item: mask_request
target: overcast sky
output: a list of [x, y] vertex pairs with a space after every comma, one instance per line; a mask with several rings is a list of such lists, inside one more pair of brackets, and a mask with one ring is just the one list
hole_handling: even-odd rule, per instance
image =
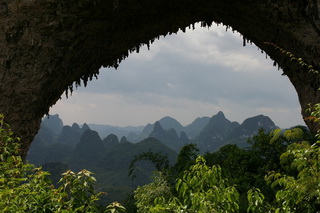
[[126, 60], [122, 62], [117, 70], [102, 68], [98, 80], [91, 81], [86, 88], [81, 87], [74, 91], [72, 96], [66, 99], [64, 95], [60, 101], [50, 109], [50, 114], [59, 114], [64, 123], [69, 125], [75, 122], [80, 124], [87, 123], [105, 124], [121, 126], [143, 126], [149, 123], [153, 123], [165, 116], [170, 116], [176, 119], [183, 125], [189, 124], [198, 117], [207, 116], [211, 117], [219, 111], [223, 111], [228, 120], [241, 122], [246, 118], [262, 114], [268, 116], [279, 126], [283, 128], [299, 124], [304, 124], [300, 114], [300, 108], [295, 90], [287, 77], [281, 75], [282, 71], [273, 66], [273, 62], [260, 52], [254, 44], [243, 47], [243, 39], [239, 33], [228, 30], [222, 25], [209, 28], [202, 28], [198, 25], [195, 30], [189, 30], [185, 33], [181, 32], [175, 35], [163, 37], [153, 43], [148, 51], [146, 46], [137, 53], [132, 53]]

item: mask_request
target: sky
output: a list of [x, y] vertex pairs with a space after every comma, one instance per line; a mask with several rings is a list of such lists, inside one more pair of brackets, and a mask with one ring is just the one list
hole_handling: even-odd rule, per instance
[[140, 49], [139, 53], [133, 53], [121, 63], [118, 69], [110, 68], [101, 68], [98, 80], [93, 80], [85, 87], [78, 87], [68, 99], [63, 95], [61, 100], [50, 109], [50, 114], [59, 114], [65, 125], [89, 123], [114, 125], [115, 126], [144, 126], [149, 123], [153, 123], [165, 116], [173, 117], [183, 125], [188, 125], [198, 117], [207, 116], [211, 117], [220, 111], [224, 112], [227, 119], [241, 123], [247, 118], [262, 114], [268, 116], [281, 128], [285, 128], [304, 123], [301, 117], [297, 94], [289, 80], [286, 76], [282, 76], [282, 71], [273, 66], [273, 62], [253, 44], [243, 45], [243, 39], [241, 35], [221, 25], [214, 25], [208, 29], [196, 24], [196, 29], [167, 36], [155, 41], [148, 50], [146, 45]]

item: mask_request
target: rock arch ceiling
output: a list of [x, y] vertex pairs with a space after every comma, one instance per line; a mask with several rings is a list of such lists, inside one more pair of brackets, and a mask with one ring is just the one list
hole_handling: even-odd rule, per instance
[[[2, 0], [0, 4], [0, 82], [0, 111], [5, 114], [7, 122], [11, 124], [16, 133], [23, 136], [23, 144], [22, 155], [26, 154], [31, 140], [38, 130], [41, 118], [58, 99], [65, 90], [70, 89], [73, 82], [79, 83], [83, 81], [85, 83], [97, 74], [100, 67], [116, 66], [132, 51], [138, 51], [141, 44], [148, 44], [160, 36], [176, 32], [180, 29], [184, 29], [191, 24], [201, 21], [204, 26], [210, 26], [212, 22], [222, 23], [238, 31], [249, 41], [253, 42], [270, 56], [281, 67], [296, 89], [302, 109], [303, 116], [308, 103], [314, 103], [319, 102], [319, 95], [317, 90], [319, 86], [318, 76], [308, 73], [302, 68], [293, 63], [284, 55], [263, 42], [271, 42], [285, 49], [302, 58], [308, 63], [319, 69], [319, 50], [320, 46], [319, 37], [319, 9], [317, 0], [275, 1], [269, 0], [243, 1], [229, 0], [225, 1], [213, 0], [201, 0], [197, 1], [185, 0], [154, 0], [150, 1], [134, 0], [93, 1], [83, 0], [74, 1], [60, 0]], [[312, 124], [308, 123], [310, 129], [315, 130]]]

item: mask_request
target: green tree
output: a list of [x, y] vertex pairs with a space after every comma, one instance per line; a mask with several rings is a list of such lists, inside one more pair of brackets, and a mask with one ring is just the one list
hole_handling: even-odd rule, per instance
[[174, 165], [170, 165], [169, 161], [168, 156], [161, 153], [162, 152], [154, 153], [150, 151], [141, 153], [141, 154], [134, 156], [134, 157], [129, 166], [129, 170], [128, 175], [135, 179], [137, 171], [139, 171], [136, 165], [138, 161], [142, 161], [144, 160], [152, 162], [154, 164], [157, 171], [162, 173], [163, 176], [170, 182], [174, 184], [176, 178], [182, 176], [183, 172], [189, 168], [189, 167], [195, 163], [195, 160], [198, 155], [199, 150], [195, 144], [188, 144], [182, 147], [177, 158], [177, 161]]
[[25, 164], [19, 154], [19, 138], [15, 137], [9, 126], [3, 122], [3, 116], [0, 114], [0, 212], [8, 213], [15, 212], [15, 213], [30, 212], [115, 212], [125, 210], [117, 205], [110, 206], [106, 209], [101, 208], [96, 202], [103, 193], [103, 192], [96, 193], [94, 189], [94, 185], [96, 181], [91, 172], [83, 170], [76, 174], [69, 170], [63, 174], [60, 183], [60, 187], [55, 188], [47, 177], [49, 173], [42, 171], [41, 168], [36, 168], [30, 164]]
[[140, 161], [144, 160], [152, 162], [157, 170], [158, 171], [162, 171], [163, 173], [167, 173], [169, 169], [169, 161], [167, 155], [165, 155], [159, 152], [160, 153], [154, 153], [150, 151], [146, 152], [144, 152], [138, 155], [134, 156], [134, 157], [129, 166], [129, 169], [128, 176], [130, 176], [135, 179], [136, 175], [135, 173], [139, 171], [136, 166], [136, 163]]
[[[210, 167], [205, 164], [205, 160], [201, 157], [197, 158], [197, 163], [189, 168], [184, 174], [182, 178], [178, 178], [174, 188], [175, 192], [169, 199], [161, 196], [154, 199], [154, 204], [149, 208], [150, 212], [238, 212], [240, 208], [238, 199], [239, 195], [235, 187], [231, 185], [224, 176], [229, 176], [234, 181], [237, 177], [231, 171], [238, 166], [237, 170], [241, 172], [248, 171], [250, 163], [246, 163], [246, 156], [249, 151], [260, 162], [257, 164], [264, 165], [255, 173], [261, 178], [261, 174], [269, 170], [273, 170], [266, 175], [265, 180], [275, 189], [275, 196], [274, 200], [266, 200], [260, 189], [254, 187], [247, 192], [247, 197], [248, 203], [247, 212], [281, 212], [285, 213], [298, 212], [307, 213], [320, 212], [320, 130], [318, 130], [317, 135], [313, 136], [306, 128], [298, 127], [284, 131], [280, 129], [273, 131], [271, 135], [267, 135], [261, 130], [258, 135], [251, 140], [252, 147], [248, 152], [245, 150], [240, 151], [236, 146], [229, 145], [220, 150], [220, 153], [215, 153], [211, 155], [207, 153], [207, 159], [211, 160], [211, 163], [216, 164], [220, 159], [220, 164], [225, 164], [227, 169], [223, 176], [221, 172], [221, 168], [217, 165]], [[273, 46], [284, 54], [288, 55], [293, 61], [297, 61], [300, 66], [306, 67], [308, 71], [318, 75], [318, 71], [313, 69], [313, 67], [305, 63], [301, 58], [297, 58], [292, 54], [272, 44], [266, 43]], [[320, 123], [320, 103], [310, 108], [310, 117], [306, 119]], [[244, 184], [242, 179], [239, 183]], [[227, 153], [226, 158], [222, 156]], [[238, 162], [233, 160], [238, 158]], [[219, 194], [215, 194], [218, 190]]]
[[248, 206], [247, 197], [247, 191], [253, 188], [264, 188], [263, 192], [267, 191], [266, 188], [270, 189], [265, 182], [264, 179], [265, 172], [261, 174], [259, 168], [264, 166], [261, 157], [255, 152], [249, 149], [249, 150], [242, 149], [233, 144], [229, 144], [220, 148], [217, 152], [211, 153], [206, 153], [204, 156], [207, 162], [207, 166], [219, 165], [222, 169], [222, 177], [229, 180], [229, 184], [235, 185], [240, 195], [240, 212], [246, 212]]
[[[182, 178], [178, 178], [174, 188], [174, 193], [169, 196], [159, 196], [155, 198], [153, 202], [148, 202], [148, 212], [196, 212], [200, 213], [215, 212], [238, 212], [239, 206], [239, 195], [234, 186], [228, 185], [228, 181], [221, 176], [221, 168], [218, 166], [209, 167], [207, 166], [203, 157], [199, 156], [196, 160], [196, 164], [191, 166], [184, 174]], [[144, 198], [145, 200], [148, 195], [144, 195], [141, 190], [135, 190], [135, 196], [139, 205]], [[138, 207], [140, 212], [145, 212], [142, 209]]]
[[154, 205], [155, 200], [160, 197], [165, 198], [163, 199], [168, 199], [172, 196], [171, 191], [172, 189], [161, 172], [155, 172], [153, 178], [153, 182], [151, 182], [151, 183], [137, 188], [134, 193], [134, 197], [136, 201], [137, 211], [139, 213], [146, 213], [150, 212]]
[[180, 151], [178, 156], [176, 164], [172, 167], [172, 172], [173, 172], [180, 177], [183, 172], [188, 169], [189, 169], [190, 166], [194, 164], [199, 152], [199, 150], [196, 146], [195, 144], [188, 144], [184, 146], [183, 146]]
[[[276, 197], [276, 203], [275, 211], [280, 212], [316, 212], [320, 211], [320, 141], [317, 142], [311, 145], [308, 141], [303, 141], [291, 144], [285, 152], [281, 156], [281, 163], [288, 164], [293, 169], [297, 171], [297, 175], [290, 175], [283, 173], [272, 171], [266, 176], [266, 180], [272, 187], [277, 188]], [[299, 140], [302, 138], [299, 135], [291, 131], [286, 131], [283, 135], [288, 138], [293, 139], [295, 138]]]
[[284, 140], [284, 138], [280, 137], [275, 140], [271, 142], [272, 136], [264, 131], [263, 129], [259, 129], [258, 133], [251, 138], [249, 138], [248, 142], [251, 146], [249, 150], [254, 152], [260, 159], [260, 164], [259, 169], [263, 174], [264, 175], [266, 171], [272, 170], [276, 170], [280, 169], [280, 156], [284, 151], [285, 153], [286, 148], [288, 145], [288, 141]]

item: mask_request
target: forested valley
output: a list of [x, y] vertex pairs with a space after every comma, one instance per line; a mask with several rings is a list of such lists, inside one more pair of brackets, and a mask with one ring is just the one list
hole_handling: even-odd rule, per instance
[[[57, 114], [43, 120], [41, 128], [30, 149], [27, 160], [29, 164], [24, 164], [16, 154], [19, 147], [18, 138], [14, 137], [8, 126], [1, 119], [1, 178], [0, 209], [4, 212], [41, 212], [61, 212], [65, 210], [69, 212], [316, 212], [320, 210], [320, 171], [319, 146], [316, 135], [311, 134], [303, 125], [280, 130], [267, 116], [260, 115], [247, 119], [241, 124], [229, 121], [221, 111], [211, 117], [197, 118], [191, 125], [183, 126], [173, 118], [166, 117], [144, 127], [121, 129], [108, 126], [109, 130], [104, 132], [95, 125], [84, 124], [80, 126], [76, 123], [71, 126], [64, 125]], [[114, 130], [116, 134], [110, 133], [110, 128]]]

